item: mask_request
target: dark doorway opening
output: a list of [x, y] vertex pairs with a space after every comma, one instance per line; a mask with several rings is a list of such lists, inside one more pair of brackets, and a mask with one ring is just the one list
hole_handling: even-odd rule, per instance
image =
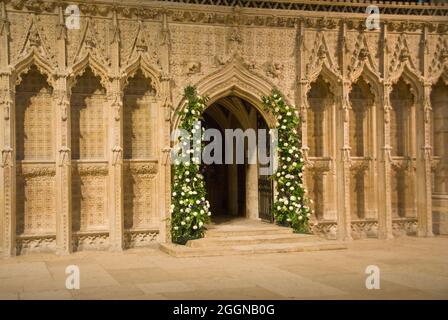
[[[254, 129], [258, 140], [258, 129], [266, 129], [268, 134], [268, 125], [256, 108], [246, 101], [234, 96], [228, 96], [215, 102], [205, 110], [202, 116], [203, 125], [204, 129], [215, 129], [220, 132], [222, 139], [222, 164], [215, 164], [203, 165], [207, 192], [213, 219], [230, 219], [234, 217], [242, 217], [254, 219], [261, 219], [267, 221], [272, 221], [273, 184], [269, 177], [257, 175], [259, 164], [248, 164], [248, 147], [246, 138], [244, 150], [244, 164], [233, 163], [229, 165], [225, 163], [226, 148], [225, 143], [225, 129], [240, 129], [244, 131], [248, 129]], [[234, 156], [236, 150], [234, 145]]]

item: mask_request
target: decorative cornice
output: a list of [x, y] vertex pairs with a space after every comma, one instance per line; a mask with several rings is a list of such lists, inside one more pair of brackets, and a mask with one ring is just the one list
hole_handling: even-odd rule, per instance
[[[410, 3], [405, 5], [399, 1], [395, 3], [381, 3], [347, 0], [332, 1], [326, 0], [278, 0], [274, 1], [256, 0], [171, 0], [144, 2], [135, 0], [127, 1], [125, 5], [116, 3], [111, 0], [106, 0], [90, 3], [84, 0], [79, 0], [69, 4], [78, 4], [82, 15], [91, 17], [95, 16], [112, 18], [115, 12], [119, 17], [136, 19], [161, 21], [165, 15], [175, 22], [188, 22], [214, 24], [280, 27], [294, 27], [303, 19], [307, 28], [332, 29], [337, 27], [339, 18], [335, 15], [342, 14], [360, 17], [356, 19], [351, 19], [347, 24], [348, 29], [354, 29], [365, 28], [365, 21], [360, 15], [366, 16], [366, 8], [370, 5], [376, 5], [379, 9], [383, 21], [388, 21], [392, 17], [390, 30], [405, 31], [403, 30], [414, 31], [422, 28], [424, 23], [430, 23], [429, 31], [436, 30], [443, 33], [448, 31], [448, 25], [442, 20], [428, 22], [428, 17], [448, 17], [448, 4]], [[61, 2], [48, 0], [11, 0], [9, 8], [37, 13], [43, 12], [54, 13]], [[427, 22], [408, 21], [410, 16], [414, 16], [418, 20], [424, 20]], [[314, 13], [314, 18], [309, 17], [305, 19], [301, 16], [309, 15], [310, 11]], [[397, 16], [408, 16], [402, 21], [397, 20]], [[327, 14], [334, 14], [328, 19]]]
[[230, 0], [226, 1], [220, 0], [165, 0], [164, 2], [193, 5], [208, 5], [230, 7], [237, 7], [255, 9], [285, 10], [294, 11], [310, 11], [344, 13], [351, 13], [365, 14], [367, 7], [372, 4], [377, 5], [381, 14], [396, 15], [409, 15], [409, 14], [434, 16], [448, 16], [448, 6], [443, 3], [437, 4], [419, 3], [403, 4], [402, 1], [395, 1], [398, 3], [374, 3], [370, 1], [358, 0], [339, 0], [338, 2], [327, 0], [278, 0], [274, 1], [262, 0]]

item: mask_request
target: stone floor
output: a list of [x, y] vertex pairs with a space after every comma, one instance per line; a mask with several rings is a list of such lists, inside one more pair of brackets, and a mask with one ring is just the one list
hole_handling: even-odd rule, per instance
[[[351, 242], [347, 250], [209, 257], [193, 258], [174, 258], [154, 248], [131, 249], [121, 253], [111, 252], [82, 252], [60, 257], [53, 254], [33, 254], [0, 260], [0, 299], [448, 299], [448, 237], [426, 238], [406, 237], [387, 241], [373, 240], [360, 240]], [[65, 290], [65, 267], [73, 264], [79, 266], [81, 275], [80, 290]], [[380, 290], [368, 290], [365, 286], [366, 275], [365, 270], [368, 265], [378, 265], [380, 272]]]

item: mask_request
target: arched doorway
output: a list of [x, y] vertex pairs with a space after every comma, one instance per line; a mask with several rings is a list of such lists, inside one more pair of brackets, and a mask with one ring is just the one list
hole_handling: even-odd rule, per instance
[[[266, 133], [265, 137], [267, 154], [270, 154], [268, 134], [269, 128], [261, 113], [250, 102], [235, 95], [229, 95], [213, 102], [203, 113], [203, 126], [207, 129], [215, 129], [220, 132], [222, 139], [222, 161], [204, 165], [204, 174], [206, 182], [208, 197], [211, 205], [212, 221], [226, 221], [236, 217], [269, 221], [273, 220], [271, 211], [273, 200], [273, 184], [267, 175], [260, 174], [259, 169], [261, 165], [257, 159], [256, 163], [249, 161], [251, 151], [248, 146], [250, 131], [254, 132], [252, 133], [258, 148], [260, 134]], [[237, 160], [236, 139], [227, 139], [226, 134], [234, 133], [240, 129], [247, 135], [244, 139], [244, 151], [243, 162]], [[230, 151], [233, 155], [232, 161], [226, 160], [226, 155]], [[264, 133], [258, 129], [265, 129]]]

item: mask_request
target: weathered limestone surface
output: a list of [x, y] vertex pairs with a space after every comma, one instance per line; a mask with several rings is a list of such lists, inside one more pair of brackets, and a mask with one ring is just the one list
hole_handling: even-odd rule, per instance
[[[80, 11], [80, 29], [68, 29], [64, 24], [66, 4], [56, 1], [4, 1], [0, 3], [0, 245], [3, 255], [9, 256], [30, 251], [55, 251], [64, 255], [75, 250], [101, 249], [121, 250], [125, 248], [169, 241], [170, 171], [170, 131], [178, 125], [177, 111], [183, 109], [182, 90], [188, 84], [195, 84], [201, 94], [210, 95], [211, 103], [231, 95], [247, 101], [261, 113], [270, 127], [276, 126], [274, 117], [262, 109], [259, 98], [277, 86], [300, 112], [307, 186], [316, 214], [313, 229], [316, 234], [343, 240], [371, 237], [386, 239], [405, 234], [432, 236], [434, 232], [446, 234], [448, 229], [448, 30], [446, 5], [428, 5], [380, 4], [381, 26], [379, 30], [366, 30], [366, 3], [335, 2], [330, 13], [314, 1], [241, 1], [238, 5], [190, 5], [169, 1], [129, 1], [117, 3], [107, 0], [101, 2], [77, 1]], [[256, 190], [245, 196], [257, 208]], [[252, 210], [249, 217], [257, 218], [257, 210]]]
[[[0, 298], [5, 299], [188, 299], [397, 299], [448, 299], [448, 276], [446, 248], [448, 244], [448, 237], [421, 238], [403, 237], [392, 240], [363, 240], [349, 242], [347, 250], [314, 251], [310, 252], [271, 254], [255, 254], [209, 257], [176, 258], [162, 252], [155, 246], [148, 248], [134, 248], [121, 252], [77, 252], [69, 256], [57, 256], [53, 254], [41, 253], [0, 260]], [[373, 264], [380, 268], [380, 290], [367, 290], [365, 267]], [[80, 271], [80, 290], [66, 290], [66, 267], [73, 264], [78, 266]]]

